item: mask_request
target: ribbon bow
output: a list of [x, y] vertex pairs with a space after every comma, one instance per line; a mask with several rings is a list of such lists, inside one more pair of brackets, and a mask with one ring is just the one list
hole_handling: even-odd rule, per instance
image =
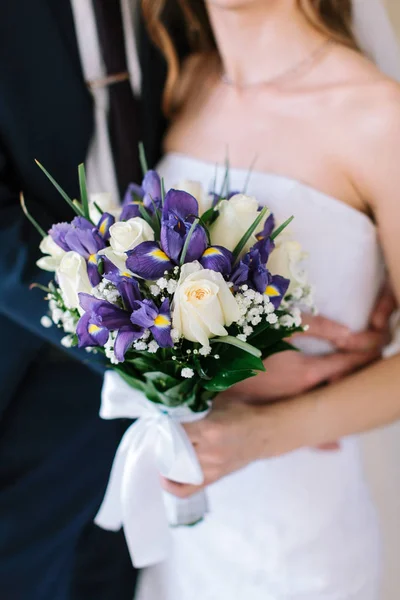
[[168, 556], [169, 544], [169, 527], [163, 499], [163, 493], [160, 482], [160, 474], [169, 479], [181, 483], [200, 485], [204, 480], [202, 471], [194, 449], [184, 429], [180, 423], [193, 421], [204, 417], [206, 413], [193, 413], [186, 407], [169, 408], [160, 406], [148, 400], [143, 393], [130, 387], [116, 372], [106, 371], [101, 400], [100, 416], [104, 419], [128, 418], [139, 419], [127, 429], [117, 450], [104, 500], [95, 519], [95, 523], [104, 529], [116, 531], [123, 527], [130, 555], [134, 566], [140, 568], [162, 561]]

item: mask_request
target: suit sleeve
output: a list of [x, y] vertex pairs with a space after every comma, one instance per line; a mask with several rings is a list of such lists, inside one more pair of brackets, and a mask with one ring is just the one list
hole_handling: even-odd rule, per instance
[[[44, 299], [44, 293], [38, 289], [28, 289], [33, 282], [47, 286], [51, 278], [51, 273], [43, 271], [35, 265], [40, 255], [39, 247], [40, 237], [36, 230], [23, 214], [20, 205], [18, 183], [12, 175], [5, 153], [0, 149], [0, 315], [14, 322], [18, 327], [16, 331], [26, 330], [43, 341], [57, 346], [74, 358], [86, 363], [97, 372], [104, 373], [103, 361], [93, 358], [80, 349], [64, 349], [59, 342], [64, 333], [55, 326], [47, 329], [41, 325], [40, 320], [47, 310], [47, 305]], [[27, 194], [26, 199], [29, 210], [46, 231], [54, 223], [54, 218], [42, 208], [38, 201]], [[21, 340], [3, 339], [3, 344], [17, 347]]]

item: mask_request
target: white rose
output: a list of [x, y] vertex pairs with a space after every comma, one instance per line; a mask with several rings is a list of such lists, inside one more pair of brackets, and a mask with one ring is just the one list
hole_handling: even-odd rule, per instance
[[146, 221], [139, 217], [134, 217], [125, 222], [118, 222], [110, 227], [110, 244], [115, 252], [127, 252], [143, 242], [148, 241], [154, 241], [154, 231]]
[[287, 293], [290, 294], [297, 288], [307, 286], [307, 278], [306, 273], [301, 264], [306, 255], [303, 251], [301, 246], [297, 241], [285, 240], [277, 243], [275, 248], [271, 254], [268, 261], [267, 266], [270, 272], [274, 275], [280, 275], [290, 280], [290, 285]]
[[198, 342], [204, 347], [209, 347], [209, 338], [228, 335], [225, 327], [240, 319], [240, 313], [238, 305], [227, 284], [220, 273], [203, 268], [198, 262], [183, 265], [179, 282], [174, 296], [172, 314], [173, 328], [186, 339], [194, 342]]
[[[224, 200], [219, 205], [219, 216], [210, 228], [211, 245], [220, 245], [232, 251], [258, 216], [258, 203], [255, 197], [248, 196], [243, 194], [237, 194], [228, 201]], [[257, 241], [254, 233], [249, 239], [242, 253], [246, 253]], [[260, 223], [258, 231], [262, 229], [263, 223]]]
[[86, 260], [76, 252], [72, 251], [65, 253], [57, 270], [57, 278], [66, 307], [70, 309], [75, 309], [80, 307], [78, 294], [82, 292], [85, 293], [90, 293], [92, 288], [87, 271]]
[[[105, 211], [118, 219], [121, 213], [122, 209], [121, 205], [113, 199], [112, 193], [97, 193], [89, 195], [89, 212], [90, 218], [96, 225]], [[102, 212], [99, 212], [95, 205], [96, 205], [100, 208]]]
[[39, 247], [42, 253], [49, 255], [43, 257], [36, 262], [37, 266], [42, 269], [48, 271], [54, 272], [58, 267], [62, 259], [66, 252], [59, 246], [54, 241], [50, 235], [47, 235], [41, 242]]
[[121, 272], [129, 271], [126, 266], [127, 255], [123, 252], [115, 252], [112, 248], [108, 247], [99, 251], [98, 256], [106, 256], [119, 270]]
[[177, 185], [176, 183], [175, 189], [179, 190], [184, 191], [192, 195], [197, 201], [199, 205], [199, 216], [202, 216], [206, 211], [212, 207], [213, 200], [213, 196], [205, 191], [203, 187], [200, 182], [188, 180], [181, 180]]

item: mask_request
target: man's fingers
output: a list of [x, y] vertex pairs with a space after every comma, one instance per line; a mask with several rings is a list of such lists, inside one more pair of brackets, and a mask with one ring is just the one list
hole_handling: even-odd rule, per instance
[[347, 327], [322, 316], [303, 315], [302, 317], [303, 325], [308, 325], [308, 330], [304, 333], [296, 334], [292, 339], [298, 337], [311, 337], [320, 338], [330, 342], [339, 347], [343, 345], [351, 334], [351, 330]]
[[375, 306], [372, 313], [370, 321], [371, 325], [376, 329], [380, 330], [384, 329], [388, 326], [388, 322], [392, 314], [397, 306], [397, 302], [395, 297], [389, 285], [390, 284], [386, 284], [383, 289]]
[[369, 353], [337, 353], [321, 357], [317, 360], [314, 361], [314, 365], [311, 374], [311, 380], [310, 382], [313, 387], [330, 380], [337, 379], [371, 362], [380, 356], [375, 352]]
[[352, 333], [345, 341], [344, 345], [338, 347], [349, 352], [370, 352], [374, 351], [381, 352], [384, 347], [390, 342], [390, 333], [384, 329], [382, 330], [370, 330], [358, 333]]

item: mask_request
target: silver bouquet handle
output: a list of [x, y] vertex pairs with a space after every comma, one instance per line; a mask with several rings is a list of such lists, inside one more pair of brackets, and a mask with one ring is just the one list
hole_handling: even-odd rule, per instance
[[191, 526], [196, 524], [203, 520], [209, 509], [207, 496], [205, 491], [202, 490], [188, 498], [179, 498], [167, 492], [164, 492], [164, 502], [169, 525], [172, 527]]

